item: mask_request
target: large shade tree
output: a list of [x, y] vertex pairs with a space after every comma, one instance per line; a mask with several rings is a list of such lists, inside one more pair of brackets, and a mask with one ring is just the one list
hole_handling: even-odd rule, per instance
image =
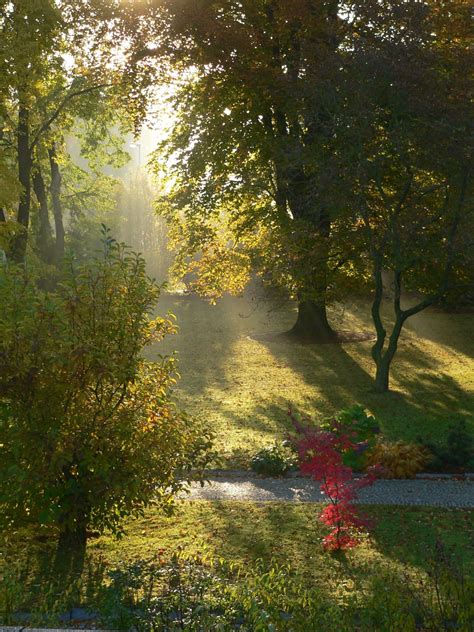
[[[350, 27], [341, 2], [304, 0], [290, 3], [278, 0], [164, 1], [137, 4], [133, 30], [136, 36], [132, 58], [135, 72], [149, 83], [155, 59], [160, 80], [176, 82], [173, 102], [175, 119], [171, 135], [161, 147], [171, 166], [170, 186], [159, 206], [168, 215], [183, 246], [183, 257], [202, 273], [200, 287], [216, 294], [226, 289], [240, 289], [253, 266], [267, 279], [284, 287], [298, 300], [298, 317], [293, 332], [298, 336], [317, 341], [336, 339], [326, 314], [327, 301], [334, 297], [335, 280], [341, 276], [351, 250], [351, 241], [338, 238], [339, 230], [347, 231], [347, 223], [341, 222], [342, 206], [327, 194], [333, 180], [331, 153], [339, 102], [337, 85], [347, 51], [344, 46]], [[200, 257], [198, 264], [191, 256], [198, 252]]]

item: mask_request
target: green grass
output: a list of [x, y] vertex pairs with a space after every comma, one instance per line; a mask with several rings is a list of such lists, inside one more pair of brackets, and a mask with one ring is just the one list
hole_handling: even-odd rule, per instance
[[[303, 578], [306, 586], [313, 586], [340, 600], [349, 595], [374, 574], [388, 570], [402, 579], [407, 574], [412, 577], [425, 576], [429, 568], [429, 557], [437, 540], [461, 553], [466, 577], [474, 573], [474, 553], [472, 539], [474, 516], [473, 511], [403, 507], [361, 507], [375, 522], [375, 527], [361, 546], [343, 554], [332, 555], [322, 550], [321, 539], [327, 530], [318, 521], [319, 508], [313, 505], [301, 504], [230, 502], [183, 501], [178, 504], [175, 514], [169, 517], [157, 510], [148, 510], [143, 518], [126, 521], [126, 536], [119, 540], [106, 535], [92, 540], [88, 548], [89, 559], [107, 567], [120, 568], [140, 559], [147, 559], [161, 552], [165, 558], [180, 547], [188, 554], [201, 553], [244, 564], [246, 568], [255, 568], [256, 560], [262, 560], [265, 567], [275, 563], [290, 566], [292, 571]], [[11, 534], [3, 550], [9, 550], [17, 562], [20, 556], [29, 557], [32, 570], [36, 552], [47, 562], [43, 567], [50, 568], [54, 544], [51, 531], [33, 535], [22, 530]]]
[[331, 555], [323, 551], [321, 540], [328, 530], [317, 520], [321, 509], [316, 505], [293, 503], [256, 503], [240, 501], [184, 501], [179, 504], [174, 515], [166, 518], [161, 512], [149, 510], [144, 518], [128, 521], [126, 539], [120, 540], [105, 536], [93, 541], [91, 552], [99, 553], [112, 565], [153, 555], [159, 549], [172, 552], [178, 545], [191, 553], [207, 551], [210, 555], [250, 565], [261, 559], [265, 562], [289, 563], [296, 572], [323, 584], [332, 578], [336, 570], [350, 567], [364, 569], [367, 564], [378, 565], [386, 563], [425, 568], [427, 554], [439, 538], [447, 547], [454, 547], [463, 552], [463, 561], [468, 572], [474, 572], [474, 551], [472, 537], [474, 526], [474, 511], [388, 506], [361, 506], [361, 511], [374, 521], [374, 527], [364, 544], [340, 557]]
[[[217, 433], [217, 446], [228, 465], [247, 465], [249, 454], [285, 435], [289, 428], [287, 413], [288, 404], [319, 419], [355, 403], [362, 403], [377, 417], [386, 436], [391, 439], [415, 440], [417, 436], [436, 441], [444, 437], [451, 422], [463, 417], [474, 432], [474, 318], [472, 314], [453, 314], [429, 310], [409, 320], [402, 336], [392, 372], [391, 393], [377, 396], [373, 391], [374, 366], [370, 355], [371, 341], [331, 345], [300, 345], [281, 338], [265, 342], [248, 337], [256, 333], [280, 332], [290, 329], [296, 313], [293, 307], [269, 311], [269, 303], [226, 297], [213, 306], [198, 298], [162, 295], [159, 312], [173, 311], [177, 318], [180, 332], [149, 350], [149, 357], [177, 352], [181, 377], [175, 392], [179, 403], [188, 412], [205, 418]], [[369, 303], [346, 306], [345, 312], [335, 310], [330, 314], [335, 329], [354, 331], [372, 331]]]

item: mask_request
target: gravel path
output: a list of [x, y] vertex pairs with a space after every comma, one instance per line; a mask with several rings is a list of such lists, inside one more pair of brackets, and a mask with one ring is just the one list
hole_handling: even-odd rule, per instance
[[[202, 487], [198, 484], [192, 484], [190, 493], [186, 498], [196, 500], [238, 500], [260, 502], [284, 501], [295, 502], [323, 502], [327, 499], [322, 493], [316, 483], [304, 478], [267, 478], [249, 477], [245, 479], [233, 477], [216, 477]], [[406, 505], [444, 507], [474, 508], [474, 481], [470, 480], [379, 480], [371, 487], [360, 490], [358, 503], [375, 504]]]

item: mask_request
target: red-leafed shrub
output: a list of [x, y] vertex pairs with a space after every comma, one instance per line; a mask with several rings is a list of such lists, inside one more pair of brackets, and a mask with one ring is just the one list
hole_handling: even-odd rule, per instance
[[351, 438], [338, 427], [337, 432], [304, 426], [298, 422], [290, 409], [289, 414], [298, 433], [295, 443], [298, 451], [301, 472], [321, 483], [321, 491], [329, 498], [329, 503], [324, 509], [320, 517], [321, 521], [331, 528], [331, 532], [323, 540], [324, 547], [329, 550], [338, 550], [350, 548], [357, 545], [360, 541], [360, 536], [370, 525], [369, 521], [360, 515], [353, 502], [357, 497], [358, 490], [372, 484], [376, 477], [376, 468], [370, 468], [363, 477], [354, 479], [352, 468], [343, 462], [343, 455], [356, 447]]

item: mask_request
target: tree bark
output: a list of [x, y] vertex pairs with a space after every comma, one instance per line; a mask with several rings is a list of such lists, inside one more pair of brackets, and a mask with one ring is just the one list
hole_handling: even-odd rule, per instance
[[87, 524], [85, 520], [77, 524], [72, 528], [68, 528], [61, 530], [57, 544], [56, 553], [54, 564], [54, 571], [57, 576], [65, 578], [75, 579], [81, 576], [84, 566], [85, 557], [87, 542]]
[[[289, 180], [290, 184], [287, 191], [288, 204], [294, 218], [303, 221], [310, 231], [314, 231], [317, 237], [315, 241], [316, 259], [306, 261], [308, 272], [306, 281], [307, 293], [303, 289], [299, 298], [298, 309], [298, 318], [290, 333], [309, 342], [329, 342], [337, 340], [337, 334], [330, 326], [327, 316], [327, 300], [329, 248], [328, 244], [331, 231], [331, 224], [329, 214], [325, 208], [319, 204], [315, 192], [317, 188], [311, 176], [307, 176], [302, 168], [294, 169]], [[307, 298], [312, 296], [316, 299]]]
[[337, 335], [331, 327], [328, 321], [327, 314], [326, 304], [308, 300], [301, 300], [298, 304], [298, 316], [294, 325], [289, 334], [305, 342], [333, 342], [337, 340]]
[[33, 176], [33, 188], [39, 204], [39, 216], [38, 247], [41, 259], [47, 263], [51, 263], [53, 259], [52, 244], [52, 232], [49, 217], [49, 212], [47, 195], [44, 180], [38, 164]]
[[55, 250], [56, 260], [59, 260], [63, 257], [65, 248], [65, 232], [64, 228], [62, 207], [60, 195], [62, 178], [58, 162], [57, 161], [57, 153], [56, 146], [54, 143], [48, 151], [49, 155], [51, 175], [51, 187], [50, 187], [55, 227], [56, 245]]
[[22, 188], [19, 204], [17, 219], [20, 224], [22, 224], [25, 230], [20, 232], [14, 241], [12, 249], [12, 259], [20, 264], [25, 258], [30, 215], [31, 195], [31, 155], [29, 141], [29, 109], [22, 103], [20, 98], [20, 103], [18, 117], [17, 142], [18, 168], [18, 174], [19, 182]]
[[383, 358], [376, 366], [375, 387], [375, 391], [382, 394], [388, 392], [389, 388], [389, 382], [390, 364]]
[[376, 364], [375, 391], [378, 393], [384, 393], [388, 392], [389, 388], [390, 366], [398, 348], [398, 343], [402, 329], [409, 312], [401, 310], [401, 303], [402, 276], [401, 272], [394, 272], [394, 294], [393, 301], [395, 317], [395, 322], [392, 329], [386, 349], [384, 349], [387, 333], [383, 324], [381, 314], [381, 308], [384, 289], [382, 259], [380, 253], [375, 253], [375, 260], [374, 273], [376, 290], [372, 308], [372, 317], [375, 325], [377, 337], [375, 343], [372, 348], [372, 356]]

